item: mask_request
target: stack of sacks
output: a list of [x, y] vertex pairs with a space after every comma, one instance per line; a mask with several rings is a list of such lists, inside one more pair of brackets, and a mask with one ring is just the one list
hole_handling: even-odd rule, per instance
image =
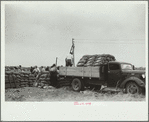
[[20, 83], [21, 87], [25, 87], [30, 85], [28, 85], [29, 79], [29, 73], [20, 73], [21, 81]]
[[114, 56], [109, 54], [104, 54], [100, 55], [97, 55], [95, 60], [93, 66], [97, 66], [104, 65], [108, 64], [109, 61], [115, 61], [116, 60]]
[[29, 79], [28, 83], [31, 88], [36, 80], [36, 76], [35, 78], [34, 74], [29, 74]]
[[89, 66], [93, 66], [95, 60], [97, 55], [92, 55], [91, 57], [90, 55], [86, 63], [87, 64], [84, 64], [85, 67]]
[[90, 55], [84, 55], [80, 60], [77, 65], [79, 67], [81, 67], [85, 65], [83, 64], [87, 64], [86, 63], [90, 57]]
[[114, 56], [109, 54], [103, 54], [99, 55], [86, 55], [81, 58], [77, 65], [78, 67], [82, 67], [85, 66], [83, 67], [94, 66], [98, 66], [105, 65], [110, 61], [115, 61], [116, 60]]
[[34, 74], [27, 73], [23, 72], [19, 73], [13, 73], [15, 74], [14, 78], [15, 82], [21, 84], [17, 87], [29, 87], [33, 86], [33, 82], [34, 83], [36, 79], [34, 75]]
[[21, 80], [20, 74], [21, 73], [13, 73], [12, 78], [13, 76], [13, 80], [17, 89], [18, 87], [19, 89]]
[[[10, 77], [9, 79], [10, 73], [5, 73], [5, 89], [10, 88], [11, 88], [10, 81]], [[12, 81], [14, 80], [12, 79], [11, 79]]]
[[33, 74], [21, 72], [22, 73], [16, 72], [7, 72], [9, 71], [5, 72], [5, 88], [16, 88], [29, 86], [33, 86], [33, 82], [34, 83], [36, 79], [34, 75]]
[[35, 86], [41, 87], [39, 88], [44, 88], [44, 86], [46, 86], [50, 85], [50, 73], [47, 71], [43, 72], [42, 72], [37, 79], [38, 84]]
[[17, 78], [19, 74], [19, 73], [6, 72], [5, 75], [5, 88], [16, 88], [20, 87], [20, 80], [17, 79], [19, 78]]
[[14, 67], [11, 67], [5, 66], [5, 71], [9, 71], [14, 70]]

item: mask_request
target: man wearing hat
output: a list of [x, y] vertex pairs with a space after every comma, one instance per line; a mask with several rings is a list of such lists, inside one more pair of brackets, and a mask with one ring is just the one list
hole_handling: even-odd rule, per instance
[[72, 60], [72, 55], [70, 54], [68, 55], [67, 56], [65, 60], [66, 64], [66, 66], [72, 66], [73, 65]]

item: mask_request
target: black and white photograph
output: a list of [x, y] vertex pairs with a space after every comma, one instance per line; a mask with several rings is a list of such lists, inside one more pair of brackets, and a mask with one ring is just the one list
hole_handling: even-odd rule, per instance
[[[1, 74], [1, 87], [2, 99], [4, 106], [2, 107], [3, 113], [2, 119], [7, 120], [34, 120], [32, 121], [41, 120], [51, 121], [56, 120], [94, 120], [98, 121], [109, 120], [148, 120], [148, 31], [148, 1], [60, 1], [23, 1], [12, 1], [6, 2], [2, 1], [1, 16], [2, 24], [1, 33], [2, 37], [1, 46], [2, 61]], [[42, 115], [37, 113], [44, 113], [44, 109], [46, 114]], [[67, 115], [61, 113], [66, 110]], [[52, 112], [49, 116], [48, 111]], [[72, 111], [73, 115], [69, 113]], [[97, 110], [100, 112], [95, 112]]]

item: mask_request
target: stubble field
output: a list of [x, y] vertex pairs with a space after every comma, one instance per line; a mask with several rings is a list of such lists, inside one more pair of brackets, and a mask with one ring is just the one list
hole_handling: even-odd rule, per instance
[[87, 89], [84, 91], [77, 92], [73, 91], [71, 87], [67, 86], [66, 87], [62, 87], [57, 89], [53, 87], [52, 88], [48, 88], [44, 89], [36, 87], [28, 87], [13, 89], [6, 89], [5, 92], [5, 101], [42, 101], [74, 101], [95, 101], [145, 101], [145, 95], [135, 95], [125, 94], [121, 92], [117, 93], [113, 93], [107, 92], [103, 93], [99, 91], [96, 91]]

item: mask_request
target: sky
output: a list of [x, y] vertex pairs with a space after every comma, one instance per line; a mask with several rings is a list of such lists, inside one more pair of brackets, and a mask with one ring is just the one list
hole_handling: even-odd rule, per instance
[[145, 41], [146, 37], [145, 33], [146, 25], [145, 27], [146, 19], [146, 8], [145, 4], [133, 4], [129, 2], [126, 2], [127, 4], [111, 2], [78, 2], [66, 2], [60, 1], [58, 2], [43, 2], [45, 3], [38, 2], [38, 5], [36, 2], [20, 4], [6, 4], [5, 7], [5, 65], [12, 66], [16, 66], [20, 65], [28, 67], [37, 65], [38, 66], [50, 66], [56, 62], [56, 57], [58, 58], [57, 63], [64, 66], [65, 64], [65, 57], [69, 54], [72, 43], [72, 38], [74, 38], [75, 48], [75, 65], [82, 56], [88, 54], [92, 55], [97, 54], [110, 54], [114, 55], [117, 61], [129, 62], [138, 67], [146, 66], [145, 60], [146, 54], [146, 43]]

